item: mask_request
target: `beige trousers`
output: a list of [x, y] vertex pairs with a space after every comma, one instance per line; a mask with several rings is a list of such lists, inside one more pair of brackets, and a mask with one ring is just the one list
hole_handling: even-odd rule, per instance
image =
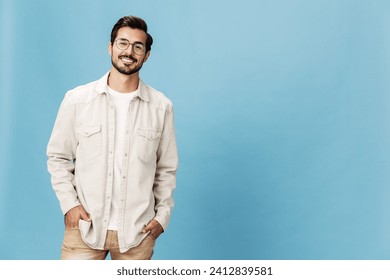
[[109, 252], [112, 260], [150, 260], [153, 254], [153, 250], [155, 245], [155, 240], [149, 235], [137, 246], [123, 253], [120, 254], [117, 233], [117, 231], [108, 230], [104, 248], [103, 250], [93, 249], [86, 245], [82, 239], [79, 229], [66, 229], [62, 246], [62, 251], [61, 260], [105, 260]]

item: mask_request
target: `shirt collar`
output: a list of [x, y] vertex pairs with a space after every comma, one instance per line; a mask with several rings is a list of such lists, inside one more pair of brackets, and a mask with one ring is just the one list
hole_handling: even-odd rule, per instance
[[[97, 81], [97, 84], [95, 88], [96, 92], [99, 94], [107, 93], [108, 91], [108, 87], [107, 83], [108, 77], [110, 72], [107, 72], [104, 76]], [[147, 87], [145, 83], [140, 79], [138, 88], [139, 88], [138, 94], [135, 96], [139, 96], [142, 100], [147, 102], [149, 101], [149, 97]]]

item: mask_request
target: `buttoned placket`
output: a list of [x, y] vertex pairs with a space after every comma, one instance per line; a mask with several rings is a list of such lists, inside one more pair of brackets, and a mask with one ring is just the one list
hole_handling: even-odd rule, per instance
[[118, 240], [120, 247], [124, 247], [125, 245], [123, 242], [124, 238], [123, 237], [124, 229], [123, 220], [125, 204], [125, 199], [127, 187], [128, 177], [129, 152], [132, 135], [131, 131], [133, 131], [134, 106], [135, 103], [139, 101], [139, 97], [135, 96], [130, 102], [128, 108], [126, 120], [126, 126], [124, 144], [123, 155], [122, 168], [120, 190], [120, 196], [118, 213]]
[[108, 156], [107, 173], [108, 177], [107, 180], [105, 201], [103, 218], [102, 237], [100, 243], [100, 247], [104, 247], [108, 226], [110, 214], [113, 188], [113, 179], [114, 165], [115, 133], [115, 108], [109, 97], [106, 93], [106, 97], [108, 105], [108, 129]]

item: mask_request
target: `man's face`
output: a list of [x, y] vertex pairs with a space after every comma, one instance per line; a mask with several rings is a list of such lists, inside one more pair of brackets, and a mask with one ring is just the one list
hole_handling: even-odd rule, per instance
[[130, 44], [127, 49], [121, 50], [115, 41], [112, 46], [109, 42], [109, 52], [111, 56], [112, 65], [116, 70], [125, 75], [131, 75], [138, 72], [142, 67], [143, 63], [146, 61], [149, 56], [150, 52], [145, 53], [141, 54], [136, 54], [133, 50], [133, 44], [140, 43], [146, 46], [146, 40], [147, 36], [145, 32], [141, 30], [137, 29], [133, 29], [129, 27], [123, 27], [118, 30], [116, 40], [127, 40]]

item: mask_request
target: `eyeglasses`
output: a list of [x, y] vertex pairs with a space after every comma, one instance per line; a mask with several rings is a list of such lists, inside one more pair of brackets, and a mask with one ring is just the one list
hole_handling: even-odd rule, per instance
[[134, 43], [130, 43], [127, 39], [120, 38], [115, 40], [116, 46], [121, 50], [126, 50], [130, 45], [132, 46], [132, 50], [135, 54], [140, 55], [146, 54], [145, 53], [145, 47], [142, 43], [138, 42]]

